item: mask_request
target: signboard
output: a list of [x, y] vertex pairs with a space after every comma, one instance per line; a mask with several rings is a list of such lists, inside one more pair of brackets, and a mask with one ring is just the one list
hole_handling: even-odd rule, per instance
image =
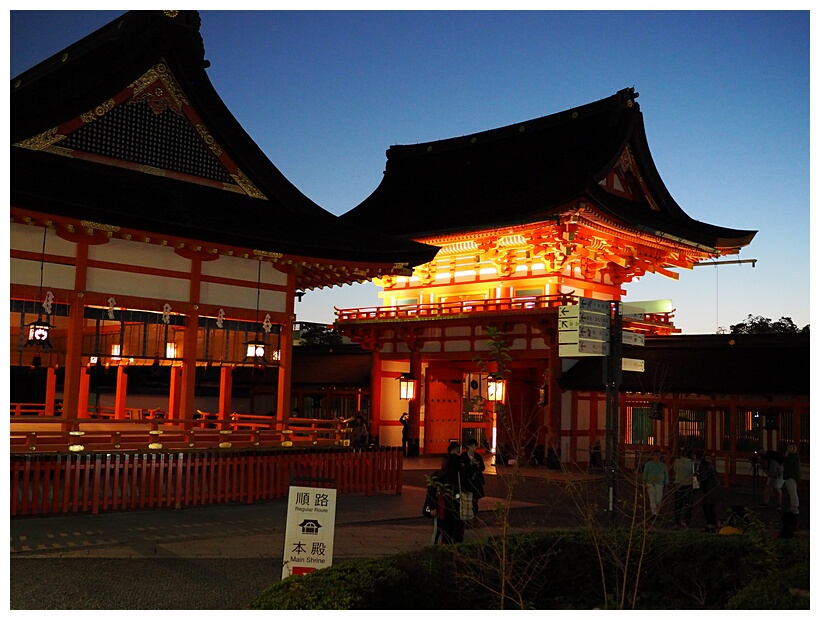
[[561, 325], [561, 321], [567, 319], [578, 319], [578, 325], [585, 325], [603, 327], [609, 327], [611, 321], [609, 315], [580, 309], [578, 305], [560, 306], [558, 315], [559, 329]]
[[622, 358], [622, 370], [625, 371], [644, 372], [645, 368], [645, 360], [640, 359], [626, 358]]
[[559, 344], [559, 357], [572, 357], [595, 356], [609, 355], [610, 345], [608, 342], [585, 341], [578, 341], [580, 342], [569, 344]]
[[336, 488], [328, 488], [297, 486], [290, 486], [289, 493], [283, 560], [282, 579], [295, 575], [308, 573], [319, 568], [324, 568], [332, 565], [336, 506]]
[[621, 303], [621, 314], [626, 318], [632, 318], [643, 319], [645, 314], [672, 312], [672, 300], [649, 300], [647, 301], [638, 301], [630, 303]]
[[645, 346], [645, 336], [646, 335], [628, 331], [622, 331], [622, 340], [623, 344], [637, 346]]
[[558, 309], [559, 349], [559, 357], [574, 357], [590, 355], [609, 355], [609, 329], [611, 321], [611, 302], [582, 297], [578, 299], [578, 304], [562, 306]]
[[588, 310], [592, 312], [609, 315], [611, 308], [610, 302], [592, 299], [591, 298], [581, 297], [578, 304], [581, 310]]

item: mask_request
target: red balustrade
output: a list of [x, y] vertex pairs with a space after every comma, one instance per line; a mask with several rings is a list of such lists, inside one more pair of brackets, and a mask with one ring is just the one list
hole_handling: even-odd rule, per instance
[[387, 447], [362, 450], [338, 449], [207, 452], [113, 453], [11, 455], [11, 516], [50, 515], [148, 509], [179, 509], [190, 506], [252, 502], [286, 498], [291, 478], [334, 478], [339, 493], [373, 494], [402, 492], [402, 453], [398, 448]]

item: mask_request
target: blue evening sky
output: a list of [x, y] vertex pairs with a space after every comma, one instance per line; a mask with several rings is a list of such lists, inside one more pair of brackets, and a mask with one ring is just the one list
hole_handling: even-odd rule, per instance
[[[304, 194], [332, 213], [341, 214], [353, 208], [375, 190], [383, 174], [387, 147], [464, 135], [543, 116], [603, 98], [631, 85], [638, 91], [653, 159], [673, 198], [695, 219], [726, 227], [760, 231], [739, 259], [757, 259], [757, 264], [698, 267], [681, 273], [678, 282], [653, 274], [627, 286], [627, 300], [672, 299], [678, 326], [686, 333], [711, 333], [744, 320], [749, 314], [771, 318], [790, 317], [801, 327], [809, 322], [810, 264], [810, 36], [809, 11], [459, 11], [207, 11], [202, 11], [202, 30], [210, 79], [232, 113], [272, 161]], [[120, 15], [123, 11], [10, 11], [10, 79]], [[376, 287], [370, 283], [309, 292], [296, 306], [297, 320], [331, 323], [334, 309], [380, 305]]]

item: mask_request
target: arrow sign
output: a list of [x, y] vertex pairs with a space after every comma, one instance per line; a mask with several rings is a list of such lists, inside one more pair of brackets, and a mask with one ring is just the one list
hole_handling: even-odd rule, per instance
[[610, 302], [592, 299], [591, 298], [581, 297], [578, 304], [582, 310], [588, 310], [591, 312], [602, 314], [610, 314]]
[[610, 336], [609, 329], [601, 327], [593, 327], [585, 325], [581, 325], [578, 329], [578, 334], [579, 340], [584, 339], [598, 341], [608, 341]]
[[622, 340], [623, 344], [629, 345], [640, 346], [645, 346], [645, 335], [643, 334], [627, 331], [622, 331]]
[[596, 342], [590, 341], [582, 341], [577, 343], [563, 344], [559, 344], [559, 357], [575, 357], [598, 356], [608, 355], [609, 351], [609, 343]]
[[600, 342], [584, 340], [579, 340], [578, 347], [579, 352], [590, 355], [609, 355], [609, 342]]
[[578, 318], [559, 318], [558, 323], [558, 327], [559, 331], [577, 331], [579, 324]]

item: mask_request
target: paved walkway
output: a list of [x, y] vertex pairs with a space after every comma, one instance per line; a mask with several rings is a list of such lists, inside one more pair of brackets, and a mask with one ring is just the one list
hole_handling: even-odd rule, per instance
[[[242, 609], [267, 586], [280, 579], [286, 519], [286, 499], [251, 505], [238, 505], [57, 517], [17, 518], [10, 521], [10, 609]], [[425, 492], [423, 476], [437, 468], [440, 459], [432, 456], [406, 460], [402, 495], [338, 496], [333, 561], [354, 557], [378, 557], [420, 548], [431, 543], [432, 522], [420, 515]], [[573, 475], [542, 469], [529, 469], [525, 481], [516, 489], [519, 500], [513, 503], [515, 530], [561, 524], [561, 497], [569, 482], [600, 480], [600, 476]], [[504, 495], [504, 479], [491, 466], [487, 472], [488, 497], [481, 502], [487, 510]], [[727, 501], [754, 505], [754, 489], [734, 489]], [[808, 489], [802, 492], [801, 519], [808, 529]], [[487, 535], [486, 527], [466, 531], [467, 538]], [[765, 509], [773, 521], [778, 518], [775, 508]]]

